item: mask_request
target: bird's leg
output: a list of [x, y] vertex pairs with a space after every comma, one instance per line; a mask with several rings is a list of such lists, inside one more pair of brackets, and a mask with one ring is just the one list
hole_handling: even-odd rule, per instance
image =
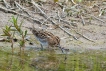
[[[66, 60], [67, 60], [67, 52], [66, 53], [64, 52], [66, 50], [63, 48], [60, 45], [58, 46], [61, 49], [62, 53], [65, 53], [65, 58], [64, 58], [64, 61], [66, 63]], [[64, 51], [63, 51], [64, 50]]]
[[57, 46], [61, 49], [62, 53], [64, 53], [63, 49], [65, 48], [63, 48], [59, 45]]

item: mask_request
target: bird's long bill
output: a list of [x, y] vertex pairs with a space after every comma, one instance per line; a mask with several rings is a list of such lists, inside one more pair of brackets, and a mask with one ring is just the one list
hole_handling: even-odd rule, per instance
[[61, 49], [62, 53], [64, 53], [63, 48], [59, 45], [58, 47]]

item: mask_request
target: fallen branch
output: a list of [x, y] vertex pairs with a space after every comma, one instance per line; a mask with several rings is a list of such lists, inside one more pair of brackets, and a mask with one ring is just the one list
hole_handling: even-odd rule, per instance
[[[56, 24], [54, 21], [47, 17], [48, 16], [44, 13], [46, 12], [43, 12], [33, 0], [31, 0], [31, 3], [42, 13], [45, 18], [50, 20], [55, 26]], [[75, 39], [77, 40], [77, 38], [64, 29], [60, 26], [58, 27], [65, 32], [70, 36], [71, 36]], [[60, 18], [60, 20], [61, 20], [61, 19]]]
[[33, 0], [31, 0], [31, 2], [41, 13], [44, 17], [45, 18], [50, 21], [53, 22], [51, 23], [55, 25], [55, 23], [48, 17], [47, 17], [46, 13], [42, 11], [40, 7], [38, 7], [38, 3], [37, 5]]
[[56, 19], [59, 20], [69, 25], [71, 25], [72, 22], [66, 21], [68, 20], [60, 19]]
[[106, 23], [106, 22], [98, 18], [93, 15], [87, 14], [89, 15], [100, 21], [104, 23]]
[[49, 16], [47, 19], [42, 22], [42, 25], [49, 19], [51, 18]]
[[70, 36], [71, 36], [75, 39], [77, 40], [77, 38], [64, 29], [60, 26], [58, 27], [65, 32]]
[[69, 25], [71, 25], [72, 22], [70, 22], [66, 20], [64, 20], [60, 17], [59, 12], [58, 10], [57, 16], [58, 14], [58, 19], [56, 19], [60, 21], [59, 22], [61, 21]]
[[30, 16], [30, 14], [29, 14], [27, 9], [23, 7], [18, 3], [15, 1], [15, 4], [20, 8], [26, 13]]
[[7, 0], [3, 0], [4, 4], [8, 10], [8, 8], [12, 8], [11, 7], [6, 1]]
[[81, 14], [81, 17], [82, 21], [84, 27], [85, 23], [83, 16]]
[[23, 14], [21, 14], [15, 11], [8, 9], [5, 8], [0, 6], [0, 11], [2, 11], [6, 13], [12, 13], [13, 14], [22, 16], [23, 18], [27, 18], [32, 20], [39, 24], [42, 24], [40, 21], [34, 18], [27, 16]]
[[59, 22], [60, 24], [60, 20], [61, 18], [59, 14], [59, 10], [57, 13], [59, 20]]
[[46, 14], [44, 14], [46, 13], [42, 11], [40, 7], [38, 7], [38, 3], [37, 5], [33, 0], [31, 0], [31, 2], [41, 13], [45, 18], [48, 18]]
[[90, 39], [78, 32], [74, 30], [75, 32], [84, 38], [92, 42], [94, 42], [94, 41]]

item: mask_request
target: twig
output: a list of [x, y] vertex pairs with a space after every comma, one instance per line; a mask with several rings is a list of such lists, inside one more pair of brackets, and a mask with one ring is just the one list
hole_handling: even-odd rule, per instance
[[33, 0], [31, 0], [31, 2], [41, 13], [44, 17], [45, 18], [50, 21], [53, 23], [51, 24], [55, 24], [51, 19], [47, 17], [46, 13], [42, 11], [40, 7], [38, 7], [38, 3], [37, 5]]
[[102, 10], [99, 15], [100, 17], [103, 13], [103, 12]]
[[59, 18], [56, 19], [60, 21], [59, 22], [61, 21], [69, 25], [71, 25], [71, 22], [69, 22], [66, 20], [64, 20], [60, 17], [59, 12], [59, 10], [57, 14]]
[[40, 21], [34, 18], [24, 15], [12, 10], [10, 10], [0, 6], [0, 10], [5, 12], [6, 13], [10, 13], [22, 16], [23, 18], [27, 18], [32, 20], [39, 24], [42, 24]]
[[43, 21], [42, 25], [49, 19], [51, 18], [49, 16], [47, 19]]
[[92, 42], [94, 42], [94, 41], [90, 39], [78, 32], [74, 30], [75, 32], [84, 38]]
[[105, 7], [104, 9], [100, 9], [99, 12], [100, 13], [99, 16], [103, 15], [105, 11]]
[[75, 0], [71, 0], [72, 3], [76, 5], [77, 4], [73, 1]]
[[27, 8], [22, 7], [20, 4], [15, 1], [15, 4], [19, 7], [26, 13], [30, 16], [30, 15], [26, 9]]
[[[90, 14], [86, 14], [93, 17], [98, 20], [104, 23], [106, 22], [98, 18], [93, 15]], [[87, 10], [88, 12], [90, 12], [89, 9], [87, 6], [83, 5], [84, 7], [87, 7], [83, 9]], [[86, 8], [88, 8], [86, 9]]]
[[81, 17], [82, 21], [84, 27], [85, 23], [83, 16], [81, 14]]
[[3, 1], [7, 9], [12, 7], [4, 0]]
[[75, 39], [77, 40], [77, 38], [64, 29], [60, 26], [58, 27], [65, 32], [70, 36], [71, 36]]
[[6, 39], [2, 38], [4, 39], [0, 39], [0, 42], [9, 42], [11, 41]]
[[[60, 19], [60, 21], [69, 25], [69, 26], [74, 24], [72, 23], [74, 22], [69, 22], [68, 20]], [[56, 20], [58, 20], [57, 18]], [[76, 24], [76, 23], [75, 22], [75, 24]]]
[[60, 23], [61, 16], [60, 18], [59, 12], [58, 10], [57, 16], [58, 14], [59, 21]]
[[46, 13], [42, 11], [40, 7], [38, 7], [38, 3], [37, 5], [33, 0], [31, 0], [31, 2], [41, 13], [44, 17], [45, 18], [49, 20], [54, 24], [56, 24], [49, 18], [48, 18], [46, 14], [44, 14]]
[[69, 25], [71, 25], [69, 24], [71, 23], [66, 20], [64, 20], [60, 17], [59, 12], [59, 10], [57, 14], [58, 16], [57, 20], [59, 20], [59, 23], [61, 21]]
[[89, 15], [100, 21], [104, 23], [106, 23], [106, 22], [98, 18], [93, 15], [87, 14]]
[[[46, 12], [43, 12], [33, 0], [31, 0], [31, 2], [41, 13], [41, 15], [42, 13], [44, 17], [52, 22], [52, 24], [56, 25], [56, 23], [54, 21], [47, 17], [48, 16], [44, 13]], [[73, 37], [73, 38], [77, 40], [77, 38], [64, 29], [60, 26], [58, 27], [69, 35]]]
[[[59, 28], [65, 32], [70, 36], [71, 36], [75, 39], [77, 40], [77, 38], [64, 29], [60, 26], [58, 26]], [[55, 25], [56, 25], [54, 21], [52, 19], [51, 22]]]
[[39, 6], [38, 8], [38, 4], [37, 4], [32, 0], [31, 1], [31, 2], [41, 13], [45, 18], [48, 18], [46, 14], [45, 15], [45, 11], [44, 13], [40, 8]]
[[[59, 22], [62, 21], [70, 26], [71, 25], [70, 22], [67, 21], [62, 19], [59, 14], [59, 10], [58, 12], [58, 18], [59, 16], [58, 20], [59, 18]], [[69, 35], [73, 37], [74, 39], [78, 39], [77, 38], [64, 29], [60, 26], [58, 27]]]
[[[96, 17], [94, 15], [91, 15], [91, 14], [86, 14], [93, 17], [96, 19], [104, 23], [106, 22]], [[87, 6], [83, 5], [84, 7], [87, 7], [83, 9], [87, 10], [89, 12], [89, 10]], [[75, 12], [78, 12], [77, 10], [74, 10]], [[76, 7], [78, 4], [75, 5]], [[71, 8], [73, 10], [72, 7]], [[87, 8], [87, 9], [86, 8]]]

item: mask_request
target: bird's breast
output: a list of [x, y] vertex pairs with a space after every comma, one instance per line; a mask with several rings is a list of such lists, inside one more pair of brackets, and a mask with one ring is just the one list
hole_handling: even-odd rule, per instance
[[46, 38], [44, 39], [37, 37], [37, 39], [40, 43], [41, 44], [44, 46], [48, 46], [48, 42]]

